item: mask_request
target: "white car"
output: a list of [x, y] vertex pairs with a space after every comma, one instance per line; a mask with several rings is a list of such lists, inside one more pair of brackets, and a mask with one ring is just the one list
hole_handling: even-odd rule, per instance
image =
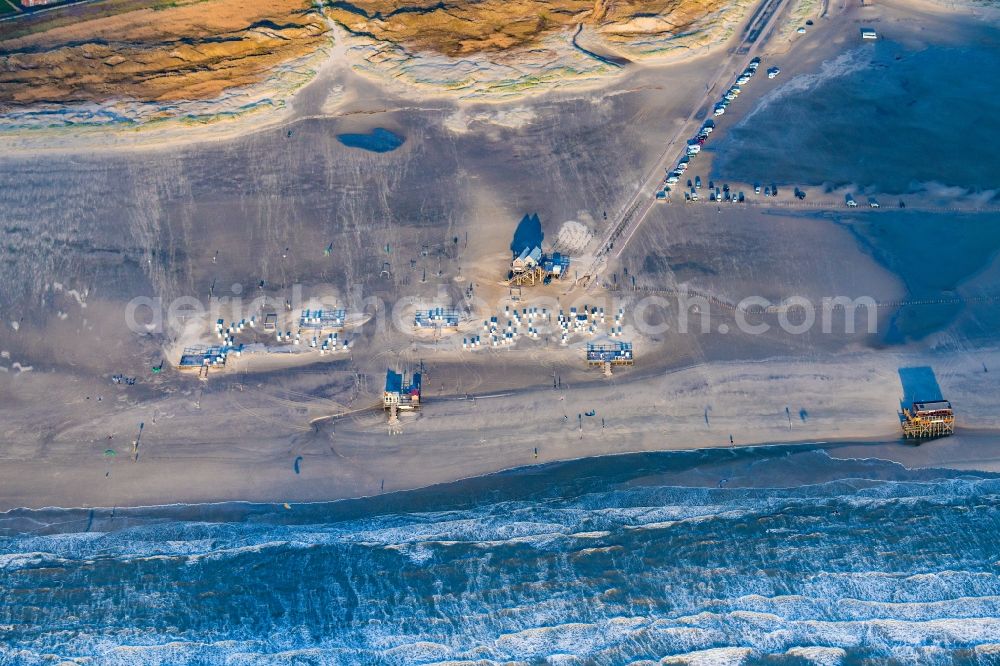
[[687, 169], [688, 167], [688, 163], [686, 162], [679, 162], [677, 166], [676, 172], [680, 173], [684, 173]]
[[872, 208], [879, 208], [880, 206], [877, 200], [873, 198], [869, 199], [869, 206]]
[[716, 116], [720, 116], [725, 114], [725, 107], [721, 106], [716, 106], [714, 111], [714, 115]]
[[773, 79], [780, 73], [781, 69], [777, 67], [773, 67], [767, 70], [767, 74], [769, 79]]
[[852, 198], [848, 198], [847, 202], [847, 206], [850, 207], [857, 207], [858, 205], [856, 201]]

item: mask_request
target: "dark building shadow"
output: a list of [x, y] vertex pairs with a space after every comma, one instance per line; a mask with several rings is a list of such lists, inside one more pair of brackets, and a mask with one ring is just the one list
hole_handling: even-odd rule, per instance
[[521, 220], [515, 230], [510, 249], [515, 256], [520, 254], [525, 248], [541, 247], [544, 235], [542, 229], [539, 216], [537, 214], [526, 214]]
[[900, 367], [898, 371], [902, 387], [901, 407], [910, 407], [914, 401], [935, 401], [944, 399], [933, 369], [928, 366], [919, 366], [917, 367]]

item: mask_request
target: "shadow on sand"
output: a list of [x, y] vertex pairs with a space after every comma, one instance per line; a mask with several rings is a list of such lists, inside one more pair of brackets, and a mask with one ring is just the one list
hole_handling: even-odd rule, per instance
[[518, 255], [526, 248], [541, 247], [542, 241], [544, 236], [539, 217], [537, 214], [526, 214], [521, 220], [515, 230], [510, 248], [514, 255]]
[[932, 367], [926, 366], [917, 366], [915, 367], [900, 367], [898, 371], [903, 391], [900, 403], [902, 407], [909, 407], [913, 402], [942, 400], [943, 396]]

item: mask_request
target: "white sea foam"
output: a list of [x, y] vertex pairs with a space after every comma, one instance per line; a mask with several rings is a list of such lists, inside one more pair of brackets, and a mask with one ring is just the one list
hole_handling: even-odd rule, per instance
[[[106, 534], [17, 536], [0, 543], [8, 552], [0, 557], [0, 584], [9, 580], [24, 593], [16, 602], [31, 607], [40, 633], [29, 632], [12, 619], [24, 608], [0, 606], [0, 625], [15, 626], [13, 643], [0, 651], [0, 663], [41, 663], [41, 653], [114, 656], [99, 663], [341, 663], [371, 662], [376, 651], [388, 663], [507, 663], [511, 662], [624, 663], [654, 655], [684, 663], [739, 663], [769, 654], [831, 665], [860, 653], [907, 662], [946, 659], [955, 651], [995, 645], [1000, 625], [1000, 584], [989, 521], [996, 481], [944, 480], [926, 483], [852, 482], [783, 490], [628, 488], [547, 502], [512, 501], [449, 511], [386, 515], [307, 525], [255, 523], [159, 523]], [[59, 601], [31, 592], [54, 580], [86, 581], [95, 560], [104, 572], [122, 570], [127, 587], [95, 577], [84, 602], [60, 609]], [[205, 614], [181, 628], [120, 627], [121, 604], [145, 611], [128, 622], [158, 621], [162, 609], [190, 606]], [[238, 616], [210, 604], [225, 603], [234, 580], [248, 589]], [[259, 625], [241, 624], [240, 618], [275, 617], [270, 635], [242, 641]], [[289, 566], [309, 566], [300, 589], [288, 584]], [[942, 551], [939, 534], [971, 534]], [[888, 542], [878, 520], [891, 515], [896, 534]], [[271, 588], [264, 584], [271, 566], [284, 583]], [[93, 631], [62, 632], [67, 621]], [[10, 657], [19, 648], [30, 649], [31, 658]], [[59, 571], [23, 571], [52, 563]], [[995, 648], [982, 647], [983, 664]], [[237, 637], [230, 645], [210, 638]], [[984, 529], [973, 537], [969, 525]]]
[[682, 664], [694, 666], [737, 666], [748, 662], [755, 654], [754, 649], [743, 647], [723, 647], [696, 651], [663, 658], [660, 663], [665, 664]]
[[51, 564], [57, 562], [61, 559], [50, 553], [40, 552], [28, 552], [24, 553], [18, 553], [0, 554], [0, 570], [11, 570], [37, 567], [43, 564]]
[[814, 646], [807, 647], [793, 647], [786, 651], [786, 654], [806, 661], [817, 666], [836, 666], [844, 661], [847, 655], [846, 651], [841, 648]]

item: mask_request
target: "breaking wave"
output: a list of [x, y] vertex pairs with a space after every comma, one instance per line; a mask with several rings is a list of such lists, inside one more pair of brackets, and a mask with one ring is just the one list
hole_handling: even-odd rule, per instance
[[[119, 510], [14, 511], [0, 516], [0, 664], [39, 664], [63, 661], [108, 664], [410, 664], [479, 663], [724, 664], [991, 663], [1000, 655], [999, 478], [942, 471], [909, 471], [888, 462], [835, 460], [821, 450], [773, 448], [752, 451], [646, 454], [560, 464], [409, 493], [340, 503], [295, 506], [235, 505]], [[789, 465], [813, 468], [821, 482], [799, 487], [739, 487], [742, 469], [759, 481], [781, 477]], [[732, 479], [725, 487], [688, 487], [673, 480], [694, 464]]]

